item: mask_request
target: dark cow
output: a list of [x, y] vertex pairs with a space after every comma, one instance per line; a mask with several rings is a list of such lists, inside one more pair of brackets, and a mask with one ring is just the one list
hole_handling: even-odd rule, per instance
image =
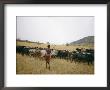
[[76, 63], [76, 61], [81, 62], [88, 62], [88, 66], [90, 63], [92, 64], [94, 60], [94, 50], [90, 49], [85, 50], [87, 51], [80, 51], [80, 50], [72, 52], [70, 59], [72, 63], [73, 59]]
[[16, 52], [22, 55], [29, 55], [29, 47], [23, 46], [16, 46]]

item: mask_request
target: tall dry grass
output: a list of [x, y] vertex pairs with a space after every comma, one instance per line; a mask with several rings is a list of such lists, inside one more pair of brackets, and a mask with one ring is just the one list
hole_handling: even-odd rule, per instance
[[19, 74], [94, 74], [94, 65], [89, 65], [86, 63], [76, 63], [72, 62], [72, 63], [70, 62], [66, 62], [68, 61], [61, 59], [63, 60], [59, 59], [51, 59], [50, 66], [51, 64], [51, 69], [49, 70], [50, 69], [46, 69], [45, 62], [45, 60], [40, 60], [37, 58], [35, 58], [27, 56], [23, 56], [19, 54], [17, 54], [16, 65], [16, 73]]
[[[39, 58], [35, 58], [27, 56], [23, 56], [19, 54], [16, 54], [16, 73], [19, 74], [94, 74], [94, 65], [89, 65], [86, 63], [76, 63], [76, 65], [73, 61], [73, 63], [65, 61], [67, 60], [56, 59], [52, 59], [50, 63], [51, 67], [51, 69], [50, 70], [46, 69], [45, 60], [42, 60], [44, 61], [37, 59]], [[75, 50], [77, 48], [94, 48], [94, 46], [92, 45], [76, 45], [72, 46], [60, 45], [51, 45], [51, 48], [63, 50], [65, 49], [71, 51]], [[36, 43], [25, 42], [17, 41], [16, 45], [23, 46], [38, 47], [47, 48], [47, 44], [40, 44], [40, 45]]]

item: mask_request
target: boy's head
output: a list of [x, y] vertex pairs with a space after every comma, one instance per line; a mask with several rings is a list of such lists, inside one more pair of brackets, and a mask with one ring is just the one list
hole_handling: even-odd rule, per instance
[[46, 46], [49, 48], [50, 48], [50, 45]]

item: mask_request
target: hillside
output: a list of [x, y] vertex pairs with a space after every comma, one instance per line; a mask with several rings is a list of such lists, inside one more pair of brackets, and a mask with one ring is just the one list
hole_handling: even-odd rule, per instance
[[70, 43], [70, 45], [79, 44], [94, 44], [94, 36], [89, 36], [85, 37], [81, 39]]

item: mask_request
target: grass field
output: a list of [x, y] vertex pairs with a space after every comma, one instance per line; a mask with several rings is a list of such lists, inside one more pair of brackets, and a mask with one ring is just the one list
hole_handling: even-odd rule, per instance
[[[91, 66], [91, 64], [89, 65], [86, 63], [81, 63], [83, 62], [79, 63], [78, 62], [76, 63], [75, 64], [73, 60], [72, 64], [69, 60], [67, 63], [67, 60], [59, 59], [52, 59], [50, 63], [51, 67], [50, 71], [49, 69], [46, 69], [45, 60], [39, 60], [38, 58], [34, 58], [29, 56], [24, 56], [26, 55], [23, 56], [19, 54], [16, 54], [16, 73], [19, 74], [94, 74], [94, 67], [93, 63]], [[82, 45], [84, 46], [78, 45], [71, 46], [59, 45], [51, 45], [51, 48], [60, 49], [65, 49], [71, 51], [76, 49], [77, 48], [94, 48], [93, 45]], [[43, 44], [39, 45], [35, 43], [23, 42], [17, 41], [17, 45], [22, 46], [38, 47], [46, 48], [47, 46], [47, 44]]]
[[51, 64], [51, 69], [49, 70], [50, 69], [46, 69], [45, 62], [45, 60], [40, 60], [37, 58], [35, 58], [27, 56], [23, 56], [19, 54], [17, 54], [16, 70], [16, 73], [19, 74], [94, 74], [94, 65], [89, 65], [86, 63], [78, 63], [78, 62], [76, 63], [68, 61], [61, 59], [51, 59], [50, 66]]

